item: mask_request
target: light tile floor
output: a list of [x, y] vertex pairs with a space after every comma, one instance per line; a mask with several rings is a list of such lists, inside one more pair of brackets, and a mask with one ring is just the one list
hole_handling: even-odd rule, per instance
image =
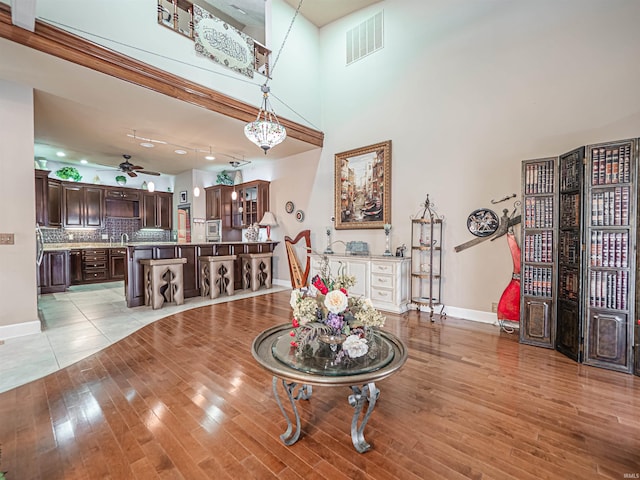
[[99, 284], [72, 286], [67, 292], [42, 295], [37, 300], [42, 327], [41, 333], [6, 340], [0, 346], [0, 393], [40, 378], [83, 359], [116, 342], [148, 324], [172, 314], [199, 306], [225, 302], [288, 289], [274, 284], [270, 290], [261, 289], [256, 292], [239, 290], [230, 297], [224, 295], [214, 300], [197, 297], [186, 299], [184, 305], [165, 304], [160, 310], [153, 310], [148, 306], [126, 308], [123, 281]]

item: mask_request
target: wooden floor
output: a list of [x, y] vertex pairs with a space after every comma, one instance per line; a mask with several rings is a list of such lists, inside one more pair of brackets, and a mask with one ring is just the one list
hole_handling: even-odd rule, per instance
[[154, 323], [89, 358], [44, 378], [0, 395], [0, 441], [2, 452], [0, 468], [9, 480], [48, 479], [191, 479], [433, 479], [553, 479], [640, 478], [640, 378], [577, 364], [554, 351], [521, 345], [514, 336], [498, 332], [497, 327], [448, 318], [431, 325], [426, 314], [388, 315], [386, 329], [405, 340], [410, 357], [401, 371], [377, 384], [382, 393], [364, 434], [373, 448], [365, 454], [356, 454], [350, 439], [350, 425], [353, 409], [347, 403], [348, 388], [315, 387], [311, 401], [299, 401], [303, 434], [297, 444], [286, 448], [278, 438], [287, 426], [271, 392], [271, 377], [253, 359], [249, 349], [255, 336], [265, 328], [288, 321], [290, 314], [288, 291], [185, 311]]

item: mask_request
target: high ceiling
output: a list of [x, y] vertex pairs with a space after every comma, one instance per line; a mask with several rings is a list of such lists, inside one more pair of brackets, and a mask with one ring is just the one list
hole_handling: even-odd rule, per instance
[[[249, 160], [255, 163], [270, 161], [317, 148], [304, 142], [289, 138], [271, 150], [267, 156], [245, 138], [243, 132], [244, 122], [156, 93], [144, 88], [50, 56], [0, 38], [0, 78], [32, 85], [34, 89], [35, 156], [57, 161], [56, 152], [62, 149], [67, 155], [64, 160], [74, 164], [85, 158], [90, 164], [116, 167], [122, 160], [122, 154], [132, 155], [131, 162], [147, 169], [174, 175], [190, 169], [218, 171], [228, 167], [231, 161]], [[306, 0], [300, 12], [319, 26], [379, 0]], [[235, 5], [253, 12], [263, 0], [235, 0]], [[217, 158], [213, 161], [203, 158], [211, 152]], [[296, 8], [300, 0], [285, 0]], [[153, 144], [153, 148], [144, 148], [141, 143]], [[175, 154], [176, 150], [188, 151], [185, 155]], [[213, 4], [222, 0], [205, 0]]]
[[[304, 0], [300, 11], [303, 16], [319, 27], [323, 26], [356, 11], [379, 2], [380, 0]], [[285, 0], [288, 4], [295, 8], [299, 5], [300, 0]]]

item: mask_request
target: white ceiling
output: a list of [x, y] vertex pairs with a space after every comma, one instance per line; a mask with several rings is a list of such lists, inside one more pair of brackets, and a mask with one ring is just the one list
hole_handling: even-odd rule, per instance
[[[317, 26], [321, 27], [336, 20], [356, 11], [379, 2], [380, 0], [304, 0], [301, 7], [300, 12], [306, 18]], [[300, 0], [285, 0], [288, 4], [295, 8], [299, 6]]]
[[[218, 171], [228, 167], [231, 161], [245, 159], [257, 163], [267, 162], [318, 148], [304, 142], [289, 138], [271, 150], [266, 157], [258, 148], [247, 140], [243, 134], [244, 122], [156, 93], [144, 88], [39, 52], [0, 38], [0, 78], [34, 86], [35, 156], [60, 161], [55, 152], [62, 150], [66, 152], [65, 162], [75, 163], [85, 158], [90, 164], [115, 167], [123, 161], [122, 154], [132, 155], [131, 162], [146, 169], [174, 175], [191, 169]], [[320, 26], [379, 0], [306, 0], [300, 12], [315, 24]], [[154, 149], [140, 146], [144, 138], [168, 142], [164, 144], [154, 142]], [[255, 11], [255, 3], [264, 0], [235, 0], [235, 4], [242, 7], [244, 2], [249, 2]], [[215, 161], [204, 160], [210, 149], [216, 157]], [[175, 154], [176, 149], [187, 150], [187, 155]], [[296, 8], [299, 0], [285, 0]]]

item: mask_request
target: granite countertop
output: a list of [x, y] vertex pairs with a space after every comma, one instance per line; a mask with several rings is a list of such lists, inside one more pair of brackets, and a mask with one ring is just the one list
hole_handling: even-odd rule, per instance
[[110, 244], [109, 242], [95, 243], [44, 243], [44, 251], [54, 251], [78, 249], [123, 248], [130, 246], [170, 246], [181, 245], [185, 246], [194, 245], [228, 244], [275, 243], [278, 242], [252, 242], [232, 241], [226, 242], [192, 242], [188, 243], [166, 242], [129, 242], [124, 245], [117, 243]]

